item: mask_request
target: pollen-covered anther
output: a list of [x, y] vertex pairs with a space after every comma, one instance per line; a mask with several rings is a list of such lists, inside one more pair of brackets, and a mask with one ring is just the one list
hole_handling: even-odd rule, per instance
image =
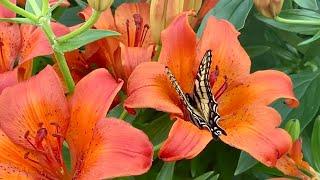
[[216, 100], [218, 100], [225, 91], [227, 88], [228, 87], [227, 80], [228, 79], [227, 76], [224, 76], [224, 82], [219, 89], [215, 94], [214, 97], [215, 95]]
[[127, 41], [128, 45], [130, 47], [142, 47], [143, 44], [146, 38], [148, 32], [150, 28], [151, 27], [147, 24], [144, 24], [144, 21], [141, 15], [139, 14], [133, 14], [133, 20], [135, 28], [134, 36], [133, 38], [133, 42], [129, 41], [131, 40], [130, 33], [130, 21], [128, 18], [126, 21]]

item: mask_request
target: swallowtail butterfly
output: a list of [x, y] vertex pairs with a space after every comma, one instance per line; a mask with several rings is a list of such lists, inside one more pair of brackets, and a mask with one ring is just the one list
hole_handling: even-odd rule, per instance
[[212, 51], [208, 50], [205, 54], [200, 63], [196, 77], [195, 77], [193, 93], [190, 95], [183, 92], [177, 81], [175, 77], [168, 67], [165, 67], [166, 74], [167, 74], [172, 84], [179, 96], [190, 116], [191, 122], [199, 128], [204, 129], [205, 128], [211, 132], [214, 139], [216, 139], [222, 134], [227, 135], [225, 131], [218, 125], [219, 119], [220, 121], [220, 116], [218, 112], [218, 105], [214, 96], [212, 93], [210, 84], [209, 79], [209, 73], [212, 61]]

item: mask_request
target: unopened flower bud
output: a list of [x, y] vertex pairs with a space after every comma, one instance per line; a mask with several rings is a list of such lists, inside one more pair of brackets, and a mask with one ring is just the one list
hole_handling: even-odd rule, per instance
[[88, 0], [88, 3], [94, 10], [99, 11], [101, 12], [105, 10], [111, 6], [114, 0]]
[[292, 141], [294, 141], [298, 139], [300, 135], [300, 123], [298, 119], [292, 119], [288, 121], [285, 126], [285, 130], [291, 135]]
[[267, 16], [265, 17], [273, 18], [279, 14], [283, 5], [284, 0], [254, 0], [254, 3], [258, 11], [260, 11], [262, 15]]
[[165, 29], [176, 16], [183, 11], [184, 1], [182, 0], [151, 0], [150, 11], [150, 17], [151, 33], [154, 41], [158, 43], [160, 42], [160, 35], [161, 31]]

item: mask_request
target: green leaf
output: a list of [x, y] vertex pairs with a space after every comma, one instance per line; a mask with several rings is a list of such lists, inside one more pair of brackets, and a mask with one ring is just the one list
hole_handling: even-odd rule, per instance
[[[59, 19], [57, 20], [61, 23], [65, 25], [70, 26], [76, 25], [81, 23], [84, 21], [79, 17], [78, 13], [83, 9], [81, 7], [77, 6], [69, 8], [65, 9], [62, 10], [64, 10], [61, 16], [60, 15], [58, 16], [56, 11], [61, 9], [59, 8], [58, 8], [54, 11], [54, 15], [53, 13], [55, 19]], [[57, 17], [57, 16], [60, 17], [58, 18]]]
[[318, 116], [315, 121], [312, 133], [311, 140], [311, 150], [314, 163], [315, 167], [318, 170], [316, 171], [320, 171], [320, 152], [319, 154], [320, 148], [320, 116]]
[[238, 175], [243, 173], [244, 172], [248, 170], [257, 164], [258, 164], [258, 161], [256, 160], [247, 153], [243, 151], [242, 151], [239, 158], [237, 167], [234, 173], [234, 175]]
[[39, 15], [40, 11], [41, 13], [42, 5], [42, 0], [27, 0], [25, 6], [25, 10], [34, 14]]
[[218, 174], [214, 176], [212, 176], [214, 173], [214, 171], [209, 171], [211, 172], [208, 172], [199, 176], [193, 180], [217, 180], [219, 178], [219, 174]]
[[222, 0], [224, 1], [219, 1], [215, 7], [208, 12], [202, 21], [197, 33], [198, 36], [202, 36], [201, 35], [207, 23], [209, 16], [214, 16], [218, 18], [219, 19], [225, 19], [231, 22], [238, 30], [243, 28], [246, 19], [253, 5], [253, 4], [252, 0]]
[[162, 167], [156, 178], [156, 180], [172, 180], [174, 172], [175, 162], [165, 162]]
[[89, 29], [89, 30], [73, 38], [59, 44], [59, 50], [60, 50], [64, 52], [68, 52], [81, 47], [89, 43], [93, 42], [102, 38], [112, 36], [116, 36], [120, 35], [118, 32], [106, 30]]
[[154, 145], [157, 145], [163, 142], [167, 137], [173, 123], [172, 120], [170, 120], [168, 115], [166, 114], [158, 118], [147, 124], [143, 127], [140, 128], [147, 134], [151, 141]]
[[69, 148], [66, 142], [64, 142], [63, 145], [62, 152], [64, 164], [66, 165], [68, 171], [70, 172], [71, 170], [71, 157], [70, 153]]
[[319, 39], [320, 37], [320, 31], [318, 31], [313, 37], [302, 42], [298, 44], [300, 46], [308, 44], [313, 42]]
[[[287, 31], [292, 32], [309, 35], [313, 35], [317, 33], [320, 29], [320, 25], [314, 25], [294, 23], [293, 22], [289, 23], [285, 23], [277, 21], [273, 19], [267, 18], [263, 16], [259, 15], [255, 16], [261, 21], [276, 28]], [[294, 20], [311, 21], [319, 21], [320, 17], [320, 14], [313, 11], [308, 10], [304, 9], [291, 9], [289, 10], [284, 10], [280, 13], [279, 17], [294, 21]]]
[[318, 8], [317, 1], [315, 0], [294, 0], [294, 2], [298, 4], [300, 6], [307, 9], [318, 10]]
[[281, 113], [283, 120], [283, 125], [290, 119], [296, 118], [300, 120], [301, 132], [314, 118], [319, 109], [320, 105], [320, 96], [315, 96], [320, 90], [320, 71], [312, 73], [304, 73], [296, 74], [291, 76], [294, 84], [294, 91], [297, 98], [299, 99], [300, 103], [299, 107], [295, 108], [289, 108], [281, 101], [275, 102], [274, 107]]
[[270, 50], [270, 47], [268, 46], [247, 46], [249, 47], [245, 47], [246, 52], [247, 52], [250, 57], [250, 58], [254, 58], [255, 57], [263, 54]]
[[9, 22], [13, 23], [28, 24], [35, 24], [34, 22], [27, 18], [0, 18], [0, 22]]

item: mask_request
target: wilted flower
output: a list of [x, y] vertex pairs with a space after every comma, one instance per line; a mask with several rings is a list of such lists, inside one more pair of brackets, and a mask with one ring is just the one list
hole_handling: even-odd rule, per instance
[[[74, 93], [67, 100], [65, 96], [62, 84], [52, 67], [48, 66], [37, 75], [26, 81], [5, 89], [0, 97], [0, 179], [7, 179], [15, 178], [22, 179], [28, 178], [33, 179], [99, 179], [141, 174], [147, 171], [151, 166], [153, 150], [147, 136], [140, 130], [133, 128], [130, 124], [118, 119], [105, 117], [114, 98], [121, 88], [123, 81], [117, 81], [104, 69], [97, 69], [85, 77], [76, 85]], [[68, 170], [63, 159], [62, 150], [64, 140], [68, 144], [71, 158], [71, 171]]]
[[162, 34], [162, 48], [158, 62], [148, 62], [140, 64], [132, 73], [128, 81], [128, 97], [125, 102], [125, 108], [152, 108], [170, 113], [175, 120], [168, 137], [160, 149], [159, 157], [166, 161], [173, 161], [185, 158], [190, 159], [199, 154], [212, 139], [211, 133], [205, 129], [200, 129], [190, 122], [178, 95], [165, 74], [165, 66], [168, 66], [175, 76], [184, 93], [192, 93], [195, 75], [199, 66], [200, 60], [208, 49], [212, 49], [213, 59], [211, 73], [214, 77], [213, 91], [218, 104], [218, 110], [221, 117], [219, 124], [226, 131], [227, 135], [221, 135], [220, 139], [229, 145], [245, 151], [267, 166], [274, 166], [279, 158], [291, 148], [291, 137], [285, 130], [278, 128], [282, 118], [277, 111], [267, 105], [279, 98], [286, 98], [286, 103], [292, 107], [298, 106], [298, 100], [294, 97], [291, 80], [286, 74], [272, 70], [260, 71], [250, 74], [250, 59], [240, 44], [237, 38], [239, 33], [229, 22], [210, 17], [202, 36], [198, 42], [196, 35], [188, 22], [188, 16], [185, 12], [176, 18]]

